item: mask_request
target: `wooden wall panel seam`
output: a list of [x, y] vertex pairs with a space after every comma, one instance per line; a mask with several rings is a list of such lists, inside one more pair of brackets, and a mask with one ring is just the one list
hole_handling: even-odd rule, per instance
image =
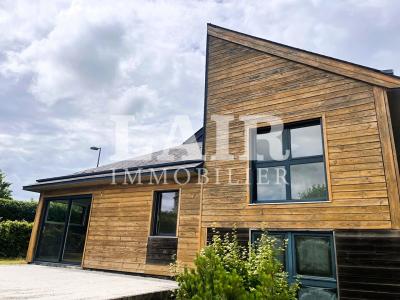
[[97, 198], [95, 194], [92, 194], [91, 205], [89, 215], [88, 226], [87, 226], [85, 239], [83, 252], [82, 256], [81, 267], [83, 268], [85, 263], [86, 249], [88, 241], [87, 236], [88, 238], [91, 224], [91, 218], [93, 210], [93, 205], [95, 201], [96, 197]]
[[373, 87], [378, 123], [378, 125], [381, 143], [383, 160], [387, 186], [391, 216], [392, 228], [396, 229], [400, 229], [400, 206], [398, 174], [397, 159], [395, 151], [393, 137], [390, 128], [391, 125], [388, 118], [388, 108], [385, 99], [385, 90], [379, 87]]

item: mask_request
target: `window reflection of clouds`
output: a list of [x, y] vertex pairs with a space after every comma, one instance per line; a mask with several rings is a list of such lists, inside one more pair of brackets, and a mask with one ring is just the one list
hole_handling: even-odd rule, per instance
[[175, 199], [176, 193], [174, 192], [164, 192], [162, 195], [161, 207], [161, 211], [165, 212], [169, 212], [177, 210], [176, 209]]
[[285, 181], [283, 177], [279, 177], [285, 174], [285, 168], [281, 166], [280, 167], [260, 168], [258, 170], [258, 176], [257, 195], [258, 199], [263, 200], [263, 199], [282, 200], [286, 200], [286, 192]]
[[314, 125], [316, 126], [311, 126], [299, 128], [291, 129], [290, 134], [291, 132], [291, 145], [292, 157], [302, 157], [318, 155], [322, 155], [323, 151], [322, 148], [322, 144], [321, 129], [320, 125]]
[[257, 161], [261, 161], [282, 160], [283, 156], [283, 152], [282, 135], [278, 137], [273, 137], [271, 133], [263, 133], [261, 134], [257, 134], [256, 139], [257, 147], [256, 145], [257, 153]]

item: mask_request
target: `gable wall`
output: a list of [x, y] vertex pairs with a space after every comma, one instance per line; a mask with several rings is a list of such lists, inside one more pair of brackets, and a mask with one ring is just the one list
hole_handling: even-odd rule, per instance
[[[210, 180], [204, 187], [202, 206], [202, 227], [212, 227], [275, 228], [331, 229], [338, 228], [392, 228], [389, 200], [394, 201], [397, 194], [388, 194], [387, 183], [397, 189], [397, 183], [387, 181], [393, 180], [390, 158], [382, 155], [388, 152], [387, 138], [381, 128], [383, 122], [376, 105], [382, 103], [375, 98], [377, 94], [385, 95], [381, 90], [368, 84], [270, 55], [211, 36], [209, 36], [208, 48], [206, 138], [205, 142], [206, 162]], [[273, 114], [288, 122], [318, 118], [322, 118], [330, 203], [276, 204], [249, 205], [249, 187], [244, 181], [247, 175], [248, 162], [236, 158], [245, 152], [244, 122], [237, 121], [240, 115], [251, 115], [264, 113]], [[216, 125], [211, 119], [211, 114], [234, 115], [236, 120], [230, 121], [230, 136], [224, 138], [222, 147], [229, 147], [230, 154], [235, 155], [235, 160], [225, 161], [213, 161], [209, 159], [216, 151]], [[240, 182], [235, 185], [229, 185], [228, 167], [233, 169], [232, 182]], [[220, 169], [220, 184], [216, 184], [216, 169]], [[398, 212], [393, 213], [392, 219]]]

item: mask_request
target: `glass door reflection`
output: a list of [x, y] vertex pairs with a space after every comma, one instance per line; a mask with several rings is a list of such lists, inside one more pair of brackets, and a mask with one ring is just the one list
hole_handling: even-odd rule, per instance
[[37, 246], [36, 256], [36, 260], [51, 262], [61, 262], [79, 264], [81, 263], [86, 235], [86, 231], [88, 224], [91, 200], [91, 196], [84, 196], [80, 197], [74, 196], [47, 200], [41, 229]]
[[65, 225], [69, 206], [69, 202], [66, 200], [53, 200], [48, 202], [44, 219], [36, 256], [37, 259], [46, 261], [55, 262], [59, 261], [60, 254], [63, 244], [64, 235], [65, 229]]
[[63, 255], [63, 261], [73, 263], [81, 263], [84, 248], [86, 233], [88, 223], [90, 207], [90, 202], [87, 202], [87, 200], [78, 199], [73, 201], [72, 200], [65, 244]]

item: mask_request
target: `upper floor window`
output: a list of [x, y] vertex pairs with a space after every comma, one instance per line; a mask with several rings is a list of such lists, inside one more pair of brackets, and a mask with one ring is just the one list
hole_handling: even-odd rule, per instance
[[154, 199], [154, 204], [153, 227], [152, 234], [156, 236], [176, 236], [177, 226], [178, 203], [179, 199], [179, 191], [161, 191], [159, 192], [155, 192]]
[[327, 200], [327, 189], [324, 159], [322, 135], [320, 120], [303, 123], [285, 125], [282, 133], [278, 135], [276, 132], [272, 132], [270, 127], [262, 128], [258, 128], [253, 136], [252, 151], [253, 158], [252, 163], [252, 202], [291, 202], [322, 201]]

